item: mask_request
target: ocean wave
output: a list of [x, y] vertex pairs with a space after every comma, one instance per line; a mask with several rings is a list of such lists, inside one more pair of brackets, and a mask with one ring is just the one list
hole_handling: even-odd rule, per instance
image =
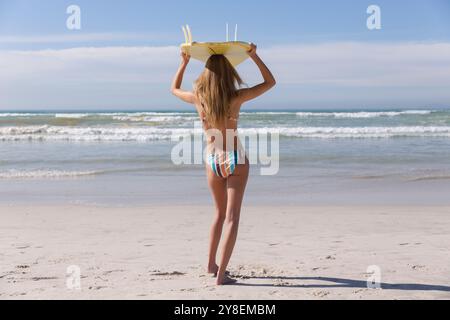
[[91, 115], [110, 116], [177, 116], [184, 115], [191, 116], [197, 114], [194, 112], [114, 112], [112, 113], [91, 113]]
[[104, 123], [113, 122], [132, 122], [155, 123], [177, 123], [190, 122], [198, 119], [197, 113], [174, 113], [152, 112], [138, 112], [136, 113], [0, 113], [0, 119], [17, 118], [29, 118], [30, 120], [36, 118], [36, 124], [39, 123], [43, 125], [50, 124], [55, 124], [56, 120], [61, 125], [72, 125], [74, 120], [78, 120], [80, 124], [85, 121]]
[[430, 173], [423, 173], [419, 172], [409, 173], [404, 173], [398, 172], [396, 173], [377, 174], [373, 174], [361, 175], [353, 176], [353, 179], [368, 180], [379, 180], [389, 178], [395, 178], [411, 182], [427, 181], [440, 180], [450, 180], [450, 176], [447, 172], [435, 173], [436, 174]]
[[247, 112], [243, 111], [245, 112], [240, 112], [240, 115], [290, 115], [296, 113], [294, 112], [275, 112], [271, 111], [263, 112]]
[[442, 180], [450, 180], [450, 175], [427, 175], [423, 176], [407, 179], [412, 182], [419, 181], [425, 181]]
[[85, 176], [91, 176], [99, 173], [95, 171], [74, 171], [52, 170], [20, 170], [10, 169], [12, 170], [0, 171], [0, 179], [43, 179], [50, 178], [54, 179], [59, 178], [73, 178]]
[[78, 119], [88, 117], [91, 115], [87, 113], [62, 113], [58, 114], [54, 114], [54, 118], [73, 119]]
[[0, 113], [0, 118], [15, 117], [24, 117], [43, 116], [48, 116], [48, 114], [40, 113]]
[[[280, 128], [279, 131], [280, 135], [289, 137], [308, 138], [322, 138], [326, 139], [335, 138], [382, 138], [405, 137], [450, 137], [450, 126], [441, 127], [437, 126], [402, 126], [400, 127], [308, 127], [286, 128]], [[264, 129], [260, 129], [260, 132], [264, 132]], [[266, 129], [268, 133], [272, 129]]]
[[[107, 127], [70, 127], [50, 126], [46, 125], [44, 126], [6, 127], [0, 127], [0, 141], [91, 141], [142, 141], [169, 140], [173, 137], [177, 137], [191, 134], [195, 130], [188, 128], [166, 128], [144, 127], [129, 127], [125, 128]], [[201, 133], [201, 129], [199, 129], [197, 133]]]
[[[0, 117], [28, 117], [39, 116], [70, 118], [95, 117], [112, 117], [116, 116], [133, 117], [156, 116], [193, 116], [198, 114], [195, 112], [174, 112], [152, 111], [137, 111], [135, 112], [82, 112], [78, 113], [64, 112], [58, 112], [54, 113], [50, 112], [23, 112], [0, 112]], [[318, 116], [341, 117], [377, 117], [382, 116], [415, 115], [426, 115], [435, 112], [439, 112], [436, 110], [404, 110], [400, 111], [355, 111], [351, 112], [337, 111], [309, 112], [283, 111], [242, 111], [241, 115], [286, 115], [295, 114], [300, 117]]]
[[[43, 126], [0, 127], [0, 141], [109, 141], [144, 141], [168, 140], [192, 134], [201, 134], [202, 129], [186, 128], [133, 127], [120, 128], [114, 127], [70, 127], [50, 126], [47, 125]], [[277, 133], [281, 136], [295, 138], [321, 138], [325, 139], [340, 138], [381, 138], [404, 137], [450, 137], [450, 126], [400, 126], [396, 127], [285, 127], [243, 128], [239, 129], [239, 133], [243, 135], [260, 134], [268, 134]]]
[[190, 121], [197, 120], [197, 117], [189, 116], [174, 115], [168, 116], [169, 115], [148, 116], [138, 115], [117, 115], [112, 117], [113, 120], [121, 121], [138, 122], [173, 122]]
[[296, 115], [303, 118], [308, 117], [324, 117], [345, 118], [365, 118], [388, 117], [393, 117], [405, 115], [427, 115], [435, 112], [431, 110], [406, 110], [404, 111], [387, 111], [373, 112], [369, 111], [347, 112], [297, 112]]

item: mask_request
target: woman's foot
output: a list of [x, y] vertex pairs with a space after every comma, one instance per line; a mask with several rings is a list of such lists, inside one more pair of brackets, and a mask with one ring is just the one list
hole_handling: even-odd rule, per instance
[[216, 282], [217, 285], [228, 285], [233, 284], [237, 282], [237, 280], [229, 277], [229, 276], [225, 274], [222, 279], [220, 279], [218, 278]]
[[[208, 274], [210, 274], [214, 277], [217, 277], [217, 275], [219, 268], [217, 265], [213, 265], [212, 267], [208, 267]], [[229, 271], [225, 271], [225, 275], [229, 275], [230, 274]]]
[[210, 274], [214, 274], [212, 275], [216, 276], [219, 268], [220, 267], [216, 264], [215, 264], [211, 266], [208, 266], [208, 273]]

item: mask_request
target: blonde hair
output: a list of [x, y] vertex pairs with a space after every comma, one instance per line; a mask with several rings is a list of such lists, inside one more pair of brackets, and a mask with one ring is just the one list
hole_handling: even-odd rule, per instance
[[237, 94], [239, 88], [243, 83], [242, 79], [226, 57], [222, 55], [212, 55], [207, 61], [204, 70], [195, 83], [194, 91], [201, 104], [205, 114], [206, 121], [211, 125], [215, 127], [221, 126], [230, 114], [230, 105], [231, 101]]

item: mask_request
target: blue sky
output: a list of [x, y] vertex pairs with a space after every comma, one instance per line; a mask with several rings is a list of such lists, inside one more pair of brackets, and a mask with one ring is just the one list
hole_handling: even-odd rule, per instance
[[[450, 62], [448, 56], [450, 45], [450, 1], [444, 0], [348, 1], [230, 1], [226, 2], [198, 1], [64, 1], [44, 0], [38, 1], [0, 0], [0, 67], [7, 70], [0, 78], [0, 109], [177, 109], [181, 106], [169, 93], [167, 88], [178, 61], [176, 46], [182, 42], [181, 24], [189, 23], [196, 41], [225, 40], [225, 23], [239, 24], [239, 40], [257, 42], [262, 57], [274, 71], [279, 81], [274, 91], [250, 104], [250, 108], [304, 108], [404, 108], [431, 106], [440, 107], [450, 106], [450, 94], [447, 89], [450, 82]], [[82, 30], [71, 31], [66, 28], [66, 8], [72, 4], [80, 5]], [[369, 31], [366, 26], [367, 8], [371, 3], [381, 7], [382, 30]], [[250, 86], [259, 80], [257, 70], [248, 61], [238, 68]], [[201, 63], [193, 62], [187, 74], [185, 85], [187, 89], [201, 70]]]

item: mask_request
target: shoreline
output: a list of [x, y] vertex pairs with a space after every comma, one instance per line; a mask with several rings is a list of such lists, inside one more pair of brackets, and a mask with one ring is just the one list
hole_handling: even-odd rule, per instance
[[[238, 285], [220, 287], [214, 286], [214, 279], [205, 273], [209, 225], [212, 219], [212, 206], [154, 206], [102, 207], [87, 205], [64, 205], [42, 206], [22, 205], [0, 206], [0, 213], [3, 222], [0, 228], [2, 264], [0, 276], [0, 299], [275, 299], [450, 299], [450, 258], [447, 254], [450, 244], [450, 206], [243, 206], [241, 225], [235, 252], [230, 263], [230, 273], [238, 279]], [[67, 267], [78, 265], [81, 271], [81, 290], [70, 290], [66, 287]], [[368, 266], [379, 265], [381, 272], [381, 289], [367, 289]]]

